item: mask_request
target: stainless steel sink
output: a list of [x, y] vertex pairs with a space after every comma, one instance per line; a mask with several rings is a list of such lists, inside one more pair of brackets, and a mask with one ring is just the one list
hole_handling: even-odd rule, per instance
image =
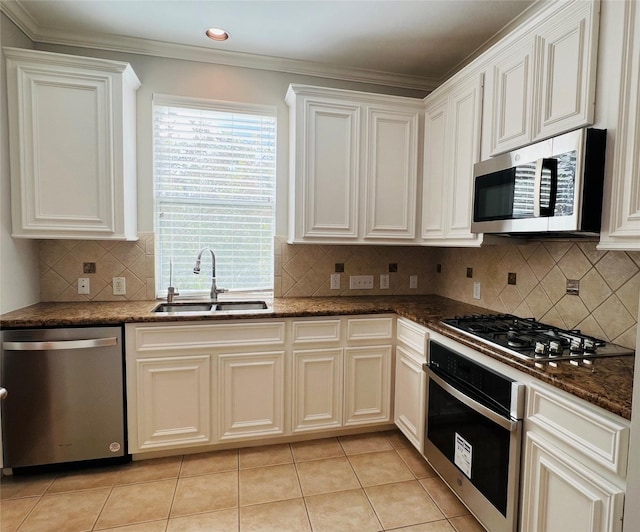
[[268, 309], [267, 302], [260, 300], [253, 301], [227, 301], [215, 303], [207, 302], [183, 302], [161, 303], [154, 308], [152, 312], [161, 313], [175, 313], [198, 312], [203, 313], [233, 311], [249, 311], [264, 310]]
[[225, 302], [218, 302], [215, 306], [215, 311], [226, 311], [249, 310], [263, 310], [268, 308], [268, 307], [265, 301], [229, 301]]
[[209, 302], [174, 302], [172, 303], [162, 303], [153, 309], [153, 312], [165, 312], [170, 313], [183, 312], [208, 312], [212, 310], [213, 304]]

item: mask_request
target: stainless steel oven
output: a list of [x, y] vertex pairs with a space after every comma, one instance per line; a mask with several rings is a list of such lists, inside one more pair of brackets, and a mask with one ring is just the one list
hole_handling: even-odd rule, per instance
[[429, 345], [429, 361], [424, 367], [427, 374], [426, 415], [424, 455], [436, 471], [485, 527], [492, 532], [517, 531], [521, 440], [525, 392], [525, 386], [431, 339]]

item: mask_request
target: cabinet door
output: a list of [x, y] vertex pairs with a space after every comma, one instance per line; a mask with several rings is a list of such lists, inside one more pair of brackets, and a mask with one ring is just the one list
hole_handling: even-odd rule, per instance
[[29, 238], [137, 239], [135, 203], [135, 148], [135, 119], [135, 91], [140, 85], [129, 64], [29, 50], [4, 48], [7, 59], [7, 80], [11, 159], [13, 237]]
[[595, 104], [595, 84], [598, 31], [598, 17], [594, 12], [595, 2], [576, 2], [557, 14], [542, 27], [538, 37], [541, 55], [541, 67], [540, 86], [536, 96], [533, 113], [534, 121], [534, 131], [533, 140], [539, 140], [593, 123]]
[[556, 448], [553, 444], [537, 434], [529, 432], [526, 437], [522, 500], [523, 507], [522, 530], [529, 532], [564, 532], [570, 530], [584, 532], [619, 532], [622, 527], [622, 518], [624, 499], [624, 491], [592, 472], [586, 464], [580, 463]]
[[445, 178], [446, 185], [448, 189], [445, 197], [446, 213], [446, 238], [452, 240], [458, 240], [478, 241], [478, 234], [471, 234], [471, 227], [473, 203], [473, 165], [480, 160], [480, 144], [483, 76], [480, 74], [472, 77], [455, 88], [449, 98], [450, 115], [448, 140], [450, 144], [449, 149], [448, 168]]
[[301, 178], [297, 183], [302, 189], [304, 237], [342, 238], [353, 239], [357, 237], [358, 197], [360, 166], [360, 106], [353, 104], [346, 104], [307, 100], [304, 104], [304, 117], [305, 121], [303, 138], [297, 140], [303, 143], [303, 166]]
[[388, 345], [380, 346], [354, 347], [345, 348], [345, 381], [344, 385], [345, 407], [344, 426], [390, 421], [390, 388], [392, 347]]
[[230, 354], [221, 354], [218, 358], [218, 398], [219, 440], [244, 439], [275, 435], [284, 433], [284, 350], [275, 352]]
[[292, 389], [293, 431], [298, 432], [330, 428], [338, 428], [342, 425], [343, 359], [341, 348], [328, 348], [330, 349], [298, 350], [293, 352], [293, 385]]
[[425, 109], [425, 125], [422, 204], [422, 228], [421, 235], [423, 239], [441, 239], [445, 237], [444, 214], [446, 208], [445, 199], [445, 177], [448, 166], [447, 139], [448, 99], [431, 101]]
[[613, 148], [614, 152], [610, 191], [603, 206], [603, 230], [599, 249], [640, 250], [640, 5], [636, 2], [624, 2], [624, 24], [621, 30], [623, 35], [621, 73], [620, 103], [617, 115], [618, 128], [615, 134]]
[[534, 82], [534, 37], [528, 37], [522, 41], [513, 43], [509, 46], [508, 51], [496, 59], [491, 70], [491, 75], [493, 90], [491, 97], [491, 156], [529, 143], [531, 138], [531, 128], [530, 121]]
[[365, 179], [366, 187], [366, 202], [365, 213], [366, 221], [365, 238], [376, 238], [413, 239], [415, 235], [415, 224], [417, 173], [417, 143], [418, 113], [414, 111], [410, 112], [394, 111], [369, 107], [367, 114], [366, 161]]
[[397, 345], [396, 350], [394, 420], [396, 425], [419, 452], [423, 453], [424, 441], [425, 407], [425, 397], [426, 375], [422, 368], [420, 357], [407, 349]]
[[211, 431], [210, 427], [211, 411], [210, 355], [138, 359], [135, 363], [136, 381], [136, 396], [128, 398], [130, 402], [135, 402], [136, 410], [129, 408], [129, 412], [136, 412], [136, 419], [129, 421], [130, 453], [144, 450], [165, 449], [211, 443]]

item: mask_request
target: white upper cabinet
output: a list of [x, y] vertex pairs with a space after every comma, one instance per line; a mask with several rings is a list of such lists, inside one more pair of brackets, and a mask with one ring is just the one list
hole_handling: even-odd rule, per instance
[[591, 124], [594, 120], [596, 67], [597, 57], [600, 1], [570, 1], [551, 8], [551, 12], [545, 11], [501, 41], [488, 52], [489, 64], [487, 71], [486, 126], [489, 140], [488, 155], [495, 155], [546, 138]]
[[418, 143], [418, 131], [421, 102], [415, 99], [298, 85], [291, 85], [285, 99], [290, 109], [290, 163], [289, 242], [337, 243], [405, 243], [415, 238]]
[[7, 67], [13, 236], [25, 238], [104, 239], [137, 240], [136, 169], [136, 91], [141, 84], [128, 63], [13, 48], [4, 48]]
[[[619, 80], [619, 83], [611, 84], [619, 95], [616, 118], [618, 126], [606, 155], [612, 155], [612, 165], [608, 165], [607, 172], [610, 179], [603, 206], [603, 227], [599, 249], [619, 249], [640, 251], [640, 5], [636, 2], [625, 2], [612, 6], [621, 11], [616, 18], [611, 17], [616, 23], [610, 29], [621, 36], [621, 48], [613, 48], [606, 51], [606, 59], [621, 65], [619, 72], [613, 73], [610, 79]], [[616, 95], [607, 100], [613, 101]]]
[[492, 102], [489, 107], [492, 111], [490, 132], [492, 153], [504, 151], [527, 144], [531, 141], [531, 106], [534, 81], [533, 77], [534, 57], [534, 39], [529, 37], [520, 42], [514, 44], [497, 57], [488, 70], [488, 79], [492, 81], [491, 90], [487, 92], [487, 100]]
[[483, 74], [475, 73], [447, 84], [426, 98], [422, 211], [422, 238], [425, 244], [444, 246], [478, 246], [481, 242], [481, 236], [470, 232], [473, 196], [473, 165], [480, 160], [480, 135], [481, 131]]

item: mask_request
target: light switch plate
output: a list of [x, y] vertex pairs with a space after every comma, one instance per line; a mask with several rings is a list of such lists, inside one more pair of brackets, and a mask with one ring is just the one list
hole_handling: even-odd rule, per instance
[[409, 288], [412, 289], [417, 289], [418, 287], [418, 276], [416, 275], [411, 275], [409, 281]]

